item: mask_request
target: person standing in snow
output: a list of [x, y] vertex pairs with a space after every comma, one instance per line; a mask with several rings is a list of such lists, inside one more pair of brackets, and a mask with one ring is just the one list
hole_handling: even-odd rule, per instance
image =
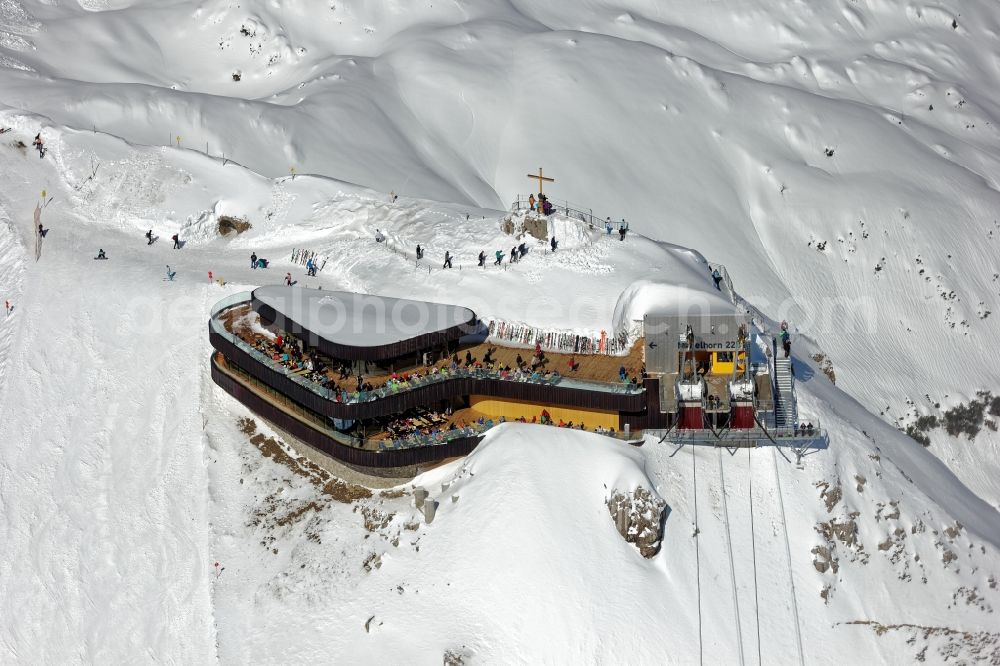
[[509, 257], [509, 263], [514, 263], [518, 261], [518, 255], [516, 245], [514, 248], [513, 246]]
[[173, 249], [180, 249], [180, 245], [179, 234], [174, 234], [172, 237], [173, 245]]
[[628, 226], [623, 217], [622, 220], [620, 227], [619, 226], [620, 241], [624, 241], [628, 228]]
[[376, 234], [375, 239], [377, 243], [381, 243], [385, 241], [386, 239], [384, 235], [380, 230], [381, 229], [376, 229], [377, 233]]
[[497, 250], [495, 254], [496, 258], [495, 265], [500, 266], [504, 255], [503, 254], [502, 250]]
[[555, 236], [553, 236], [550, 241], [551, 250], [553, 253], [557, 250], [558, 243]]
[[452, 268], [452, 257], [449, 251], [446, 251], [444, 261], [443, 268]]
[[713, 270], [712, 275], [716, 288], [721, 291], [720, 284], [723, 278], [721, 274], [717, 268]]
[[605, 223], [606, 231], [606, 235], [610, 236], [612, 233], [613, 229], [613, 225], [610, 219], [610, 216], [608, 216]]
[[533, 211], [535, 209], [535, 205], [536, 201], [534, 195], [535, 194], [530, 194], [528, 200], [529, 209]]
[[5, 300], [5, 306], [6, 314], [8, 317], [11, 313], [13, 309], [13, 307], [9, 300]]
[[287, 274], [286, 272], [285, 280], [286, 286], [292, 286], [292, 276], [290, 272], [288, 272]]
[[417, 260], [421, 260], [423, 258], [424, 252], [422, 247], [418, 244], [416, 247], [416, 256]]
[[152, 229], [150, 229], [146, 232], [145, 236], [147, 239], [147, 245], [151, 245], [153, 242], [153, 233]]
[[486, 256], [485, 252], [481, 250], [479, 254], [478, 259], [479, 261], [478, 266], [483, 267], [485, 266], [485, 262]]
[[253, 252], [250, 257], [251, 261], [251, 268], [256, 270], [257, 266], [257, 260], [258, 258], [255, 252]]
[[781, 342], [784, 353], [784, 358], [788, 359], [790, 355], [791, 343], [789, 334], [786, 329], [782, 329], [779, 337], [780, 337]]

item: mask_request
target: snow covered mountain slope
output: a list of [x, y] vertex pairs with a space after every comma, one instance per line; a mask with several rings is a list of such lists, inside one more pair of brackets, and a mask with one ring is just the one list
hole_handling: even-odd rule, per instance
[[[0, 581], [6, 612], [0, 646], [8, 660], [42, 662], [131, 660], [317, 662], [336, 656], [365, 662], [438, 661], [446, 654], [489, 663], [624, 661], [632, 663], [750, 661], [827, 663], [922, 657], [996, 658], [1000, 515], [937, 459], [836, 388], [815, 368], [799, 377], [802, 411], [830, 429], [830, 447], [804, 456], [800, 470], [787, 450], [675, 450], [652, 439], [638, 450], [593, 435], [529, 426], [499, 428], [475, 454], [417, 479], [441, 504], [435, 523], [422, 525], [408, 485], [376, 492], [335, 480], [285, 447], [208, 378], [205, 319], [211, 303], [229, 293], [303, 270], [288, 260], [293, 246], [331, 256], [317, 285], [476, 305], [485, 315], [585, 329], [610, 325], [616, 296], [644, 277], [715, 293], [698, 253], [632, 236], [624, 243], [557, 219], [567, 244], [554, 255], [539, 247], [508, 271], [414, 265], [403, 253], [420, 240], [435, 254], [450, 246], [463, 261], [501, 242], [500, 213], [409, 199], [390, 204], [379, 194], [327, 179], [303, 177], [273, 181], [185, 150], [136, 148], [105, 135], [59, 129], [46, 160], [6, 145], [2, 156], [3, 206], [14, 213], [1, 243], [22, 275], [14, 313], [2, 323], [9, 341], [0, 399]], [[618, 537], [604, 503], [612, 488], [652, 487], [669, 505], [663, 549], [648, 561]], [[42, 222], [49, 229], [38, 261], [23, 256], [41, 186], [47, 190]], [[220, 238], [214, 230], [222, 213], [250, 216], [255, 226], [238, 237]], [[273, 262], [266, 272], [249, 270], [246, 259], [253, 249]], [[581, 305], [567, 298], [573, 288], [596, 295]], [[177, 230], [188, 243], [180, 251], [163, 240]], [[148, 247], [141, 235], [151, 225], [162, 239]], [[372, 240], [375, 226], [386, 232], [391, 248]], [[175, 282], [162, 280], [167, 262], [178, 274]], [[98, 247], [109, 253], [107, 263], [92, 259]], [[568, 299], [573, 308], [545, 315]], [[208, 283], [208, 270], [229, 284]], [[31, 138], [18, 128], [12, 140]]]
[[[835, 367], [839, 382], [872, 410], [903, 421], [969, 400], [979, 390], [997, 391], [991, 316], [1000, 306], [997, 98], [999, 21], [989, 2], [947, 0], [932, 4], [907, 1], [734, 3], [565, 1], [432, 3], [418, 6], [348, 0], [321, 7], [301, 2], [88, 2], [56, 4], [13, 0], [2, 5], [0, 104], [40, 114], [31, 131], [50, 123], [115, 134], [137, 143], [178, 145], [230, 158], [268, 176], [310, 172], [402, 194], [497, 208], [531, 187], [525, 173], [542, 163], [557, 179], [550, 192], [615, 219], [626, 217], [645, 236], [695, 248], [728, 266], [742, 292], [774, 319], [788, 319], [797, 332], [810, 336]], [[993, 466], [998, 440], [985, 434], [962, 467]]]
[[[15, 312], [0, 323], [0, 577], [5, 619], [0, 646], [7, 659], [28, 662], [245, 659], [288, 661], [290, 641], [301, 659], [321, 661], [333, 654], [438, 662], [446, 649], [492, 662], [601, 660], [752, 661], [759, 644], [747, 613], [753, 575], [742, 553], [757, 547], [761, 619], [762, 661], [796, 661], [798, 625], [807, 661], [830, 662], [929, 658], [994, 659], [1000, 438], [986, 427], [972, 443], [934, 431], [926, 451], [889, 427], [969, 401], [979, 389], [1000, 393], [994, 347], [1000, 300], [998, 165], [998, 14], [983, 0], [818, 2], [528, 1], [269, 3], [265, 2], [0, 1], [0, 129], [0, 221], [0, 298], [13, 300]], [[792, 323], [802, 406], [833, 432], [830, 449], [809, 455], [800, 471], [769, 449], [726, 461], [724, 482], [711, 452], [580, 450], [576, 438], [545, 431], [499, 431], [469, 464], [482, 466], [462, 500], [430, 527], [408, 530], [410, 496], [381, 498], [396, 515], [378, 534], [365, 528], [359, 503], [341, 506], [259, 451], [234, 424], [247, 412], [213, 388], [206, 371], [205, 315], [213, 301], [249, 285], [280, 281], [294, 247], [330, 257], [320, 285], [463, 304], [483, 315], [591, 333], [612, 326], [619, 295], [641, 279], [711, 298], [702, 256], [727, 264], [739, 292], [768, 317]], [[546, 191], [632, 225], [624, 244], [557, 219], [558, 253], [534, 245], [524, 264], [505, 272], [469, 270], [478, 251], [510, 250], [497, 210], [532, 186], [524, 175], [541, 165], [557, 179]], [[647, 476], [672, 507], [664, 550], [649, 563], [597, 536], [602, 560], [560, 556], [583, 535], [604, 535], [603, 486], [625, 468], [630, 483]], [[521, 502], [561, 508], [563, 495], [583, 497], [592, 520], [519, 544], [531, 557], [500, 562], [488, 535], [464, 541], [470, 520], [491, 524], [508, 541], [525, 521], [521, 508], [498, 500], [515, 477]], [[507, 596], [542, 558], [551, 588], [524, 590], [530, 625], [514, 613], [485, 617], [472, 611]], [[621, 609], [637, 605], [666, 614], [651, 631], [669, 646], [621, 642], [638, 624]], [[519, 461], [529, 440], [539, 468], [608, 466], [603, 475], [540, 476]], [[43, 189], [53, 200], [42, 213], [50, 232], [35, 263], [31, 213]], [[239, 237], [219, 240], [215, 225], [222, 214], [246, 216], [254, 228]], [[588, 587], [597, 576], [620, 612], [596, 610]], [[361, 574], [374, 542], [390, 553], [383, 568]], [[764, 528], [748, 539], [750, 481]], [[252, 250], [275, 262], [266, 277], [245, 266]], [[571, 622], [586, 628], [546, 652], [539, 636], [565, 636]], [[27, 146], [40, 129], [51, 151], [43, 161]], [[262, 522], [260, 513], [292, 513], [307, 508], [283, 526]], [[699, 581], [707, 631], [695, 639]], [[718, 488], [730, 487], [730, 541]], [[189, 245], [174, 253], [165, 239], [178, 230]], [[436, 269], [446, 249], [456, 255], [455, 271]], [[140, 237], [151, 226], [162, 239], [149, 249]], [[160, 280], [168, 261], [179, 272], [177, 284]], [[411, 261], [416, 242], [428, 247], [428, 262]], [[440, 587], [447, 573], [466, 598]], [[625, 596], [639, 579], [650, 596]], [[390, 238], [384, 247], [370, 241], [377, 227]], [[98, 246], [109, 252], [109, 263], [93, 262]], [[210, 285], [208, 270], [231, 284]]]

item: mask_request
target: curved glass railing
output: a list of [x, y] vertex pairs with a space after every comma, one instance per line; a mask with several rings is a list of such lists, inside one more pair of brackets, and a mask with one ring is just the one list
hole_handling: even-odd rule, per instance
[[645, 389], [635, 384], [618, 384], [564, 377], [556, 373], [547, 374], [514, 372], [505, 374], [484, 369], [469, 369], [454, 365], [419, 377], [412, 377], [405, 381], [392, 380], [387, 384], [371, 391], [349, 391], [342, 389], [331, 389], [291, 371], [288, 367], [270, 357], [227, 330], [217, 316], [231, 308], [249, 302], [251, 292], [241, 292], [221, 300], [213, 306], [210, 322], [212, 331], [252, 357], [260, 363], [283, 375], [300, 386], [328, 400], [349, 404], [373, 401], [403, 392], [454, 379], [484, 379], [539, 384], [571, 389], [630, 395], [639, 394]]

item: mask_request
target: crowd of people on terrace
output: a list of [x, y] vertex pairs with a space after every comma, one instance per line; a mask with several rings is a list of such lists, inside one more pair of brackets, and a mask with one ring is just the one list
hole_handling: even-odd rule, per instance
[[[496, 419], [481, 415], [475, 420], [468, 423], [461, 419], [449, 423], [447, 418], [434, 411], [420, 415], [408, 415], [392, 420], [385, 429], [390, 438], [379, 442], [379, 450], [390, 450], [443, 444], [455, 438], [468, 437], [483, 433], [497, 425], [508, 422], [506, 416], [501, 416]], [[576, 423], [552, 418], [548, 410], [542, 409], [540, 414], [532, 416], [530, 420], [523, 416], [511, 421], [517, 423], [531, 423], [584, 431], [588, 430], [583, 422]], [[617, 433], [613, 427], [596, 426], [591, 432], [613, 437], [626, 432]]]
[[[456, 351], [447, 364], [436, 364], [401, 372], [392, 371], [382, 386], [376, 387], [360, 374], [354, 376], [348, 363], [340, 362], [335, 370], [313, 350], [291, 336], [277, 334], [273, 340], [255, 336], [250, 343], [257, 351], [284, 367], [289, 374], [296, 375], [317, 384], [329, 392], [335, 401], [346, 403], [366, 402], [437, 381], [458, 377], [486, 378], [510, 381], [556, 385], [564, 378], [557, 370], [547, 370], [549, 360], [538, 343], [529, 361], [518, 354], [514, 366], [494, 359], [497, 347], [489, 347], [481, 360], [467, 350], [463, 360]], [[639, 380], [635, 377], [629, 377], [622, 366], [620, 379], [627, 390], [638, 390]], [[579, 365], [572, 356], [568, 363], [568, 372], [574, 373]], [[644, 368], [641, 375], [645, 378]]]

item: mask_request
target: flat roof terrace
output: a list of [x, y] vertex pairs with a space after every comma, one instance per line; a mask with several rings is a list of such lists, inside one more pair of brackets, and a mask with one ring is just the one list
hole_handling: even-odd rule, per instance
[[332, 357], [347, 360], [385, 360], [421, 351], [454, 341], [476, 330], [477, 316], [472, 310], [461, 306], [292, 286], [267, 286], [255, 289], [251, 295], [251, 306], [264, 320], [292, 333]]
[[[641, 381], [643, 342], [642, 337], [635, 342], [627, 356], [579, 355], [547, 352], [539, 370], [543, 374], [555, 371], [561, 374], [567, 385], [573, 385], [573, 379], [604, 384], [622, 384], [619, 374], [620, 367], [624, 365], [629, 377], [635, 377]], [[529, 362], [533, 354], [531, 349], [508, 347], [488, 340], [481, 343], [462, 345], [457, 352], [461, 366], [465, 366], [467, 352], [475, 361], [482, 363], [488, 350], [493, 350], [492, 357], [494, 366], [510, 366], [516, 369], [518, 355], [525, 362]], [[237, 336], [250, 346], [259, 347], [271, 343], [271, 338], [255, 328], [247, 316], [253, 317], [250, 306], [235, 306], [221, 314], [219, 318], [226, 331]], [[336, 359], [332, 357], [324, 360], [331, 364], [321, 373], [324, 380], [332, 380], [346, 388], [353, 388], [355, 381], [353, 375], [342, 379], [336, 371]], [[363, 378], [375, 388], [383, 387], [392, 377], [392, 372], [372, 365]], [[435, 368], [439, 370], [449, 366], [452, 358], [442, 359], [436, 356], [431, 366], [418, 366], [421, 373], [426, 373]], [[570, 361], [574, 362], [575, 371], [570, 366]], [[582, 385], [578, 388], [594, 388]]]

